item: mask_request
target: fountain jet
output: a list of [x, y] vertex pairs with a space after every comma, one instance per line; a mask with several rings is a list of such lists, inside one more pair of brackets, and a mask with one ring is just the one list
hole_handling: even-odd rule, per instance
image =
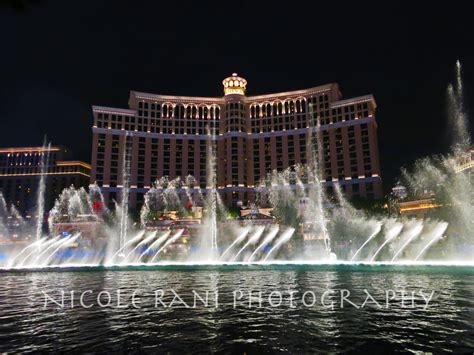
[[231, 244], [224, 252], [220, 257], [219, 260], [224, 260], [224, 258], [229, 251], [236, 245], [242, 242], [250, 231], [250, 227], [246, 227], [240, 234]]
[[149, 243], [154, 239], [155, 239], [158, 232], [156, 231], [155, 231], [151, 233], [151, 235], [145, 238], [138, 243], [137, 244], [126, 256], [124, 260], [126, 262], [128, 262], [129, 257], [141, 246], [145, 245]]
[[376, 237], [381, 230], [382, 226], [382, 223], [378, 222], [375, 230], [369, 237], [354, 254], [351, 259], [351, 261], [354, 261], [357, 256], [364, 247], [374, 238]]
[[256, 244], [260, 238], [264, 231], [265, 227], [263, 226], [259, 226], [255, 232], [250, 236], [248, 240], [244, 245], [231, 260], [232, 262], [236, 261], [242, 252], [251, 244]]
[[179, 231], [175, 233], [172, 237], [168, 239], [165, 243], [155, 254], [152, 258], [151, 257], [150, 263], [153, 263], [157, 256], [170, 245], [176, 241], [178, 239], [179, 239], [184, 231], [185, 230], [181, 229]]
[[133, 238], [129, 240], [120, 248], [112, 255], [111, 259], [112, 261], [119, 255], [124, 255], [123, 252], [127, 246], [131, 245], [136, 242], [138, 242], [143, 238], [145, 234], [145, 230], [141, 231], [140, 231], [138, 235]]
[[436, 226], [434, 231], [433, 236], [426, 244], [417, 255], [414, 260], [416, 261], [428, 251], [431, 246], [435, 243], [442, 237], [448, 226], [448, 223], [443, 222]]
[[403, 228], [403, 224], [401, 223], [396, 223], [387, 233], [386, 239], [376, 251], [370, 259], [371, 262], [373, 262], [377, 256], [385, 246], [386, 245], [392, 241], [399, 235]]
[[272, 253], [278, 251], [282, 245], [290, 240], [293, 235], [295, 230], [294, 228], [289, 228], [291, 229], [286, 230], [277, 241], [275, 244], [269, 251], [263, 260], [265, 262], [269, 257]]
[[407, 233], [406, 240], [396, 252], [391, 260], [392, 262], [397, 259], [398, 256], [406, 249], [408, 245], [416, 239], [421, 233], [424, 227], [422, 223], [420, 222], [411, 230]]
[[45, 266], [49, 264], [49, 262], [59, 250], [64, 248], [72, 244], [80, 237], [80, 233], [79, 233], [74, 236], [65, 238], [66, 239], [55, 248], [48, 256], [43, 264], [43, 266]]
[[274, 227], [264, 239], [262, 243], [258, 246], [250, 256], [247, 261], [247, 262], [251, 262], [256, 254], [265, 246], [267, 245], [275, 238], [279, 231], [279, 227], [277, 226], [278, 227]]
[[138, 261], [140, 262], [141, 259], [152, 250], [154, 250], [164, 243], [171, 233], [171, 231], [167, 231], [154, 242], [139, 256]]
[[40, 164], [41, 168], [39, 184], [37, 200], [37, 214], [36, 237], [36, 241], [39, 241], [41, 239], [43, 224], [45, 204], [46, 182], [46, 175], [48, 171], [49, 159], [49, 152], [51, 147], [51, 143], [47, 143], [46, 136], [44, 140], [43, 149], [41, 155]]

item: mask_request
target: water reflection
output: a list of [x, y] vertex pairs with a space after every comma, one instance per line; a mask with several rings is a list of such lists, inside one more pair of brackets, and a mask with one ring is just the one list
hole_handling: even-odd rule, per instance
[[[134, 350], [188, 352], [202, 351], [207, 352], [279, 351], [296, 352], [367, 350], [404, 351], [468, 351], [474, 349], [472, 320], [474, 275], [471, 268], [438, 270], [434, 272], [413, 269], [403, 270], [348, 270], [343, 268], [294, 267], [278, 269], [242, 268], [238, 270], [215, 269], [173, 270], [83, 270], [72, 272], [0, 272], [0, 351], [130, 351]], [[426, 311], [419, 297], [414, 307], [402, 307], [399, 293], [385, 305], [386, 289], [410, 292], [436, 291]], [[347, 303], [341, 308], [340, 290], [348, 290], [350, 301], [360, 306], [366, 299], [365, 289], [384, 307], [369, 303], [363, 310]], [[176, 302], [175, 307], [169, 308], [156, 303], [155, 290], [164, 290], [163, 302], [169, 305], [176, 296], [169, 290], [174, 290], [190, 308]], [[65, 305], [63, 309], [50, 302], [44, 309], [44, 292], [58, 298], [62, 289], [66, 292]], [[110, 291], [112, 307], [101, 308], [97, 303], [97, 296], [102, 291]], [[209, 293], [209, 306], [204, 308], [200, 299], [193, 308], [193, 290], [202, 297]], [[128, 304], [127, 308], [117, 308], [117, 289], [122, 294], [121, 305]], [[315, 295], [314, 305], [304, 306], [301, 296], [307, 292], [306, 303], [311, 304], [313, 300], [309, 292]], [[242, 292], [242, 297], [234, 308], [234, 292]], [[140, 308], [134, 308], [131, 302], [134, 291]], [[82, 301], [91, 308], [80, 307], [80, 295], [87, 290]], [[71, 291], [74, 291], [74, 307], [70, 307]], [[219, 297], [217, 308], [214, 297], [217, 292]], [[326, 292], [323, 304], [320, 298]], [[271, 303], [280, 305], [273, 308]]]

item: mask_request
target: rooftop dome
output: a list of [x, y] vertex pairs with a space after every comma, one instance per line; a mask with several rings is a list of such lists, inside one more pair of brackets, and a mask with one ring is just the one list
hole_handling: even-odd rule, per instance
[[238, 95], [245, 95], [246, 88], [247, 82], [244, 78], [240, 77], [239, 77], [237, 73], [233, 73], [232, 76], [228, 77], [227, 78], [223, 80], [224, 91], [225, 95], [237, 94]]

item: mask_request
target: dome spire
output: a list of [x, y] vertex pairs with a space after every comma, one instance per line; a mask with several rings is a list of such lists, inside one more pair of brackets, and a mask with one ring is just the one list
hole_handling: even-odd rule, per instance
[[225, 78], [222, 83], [224, 87], [224, 92], [225, 96], [234, 94], [241, 95], [245, 95], [247, 82], [244, 78], [240, 77], [239, 77], [237, 73], [233, 73], [232, 76]]

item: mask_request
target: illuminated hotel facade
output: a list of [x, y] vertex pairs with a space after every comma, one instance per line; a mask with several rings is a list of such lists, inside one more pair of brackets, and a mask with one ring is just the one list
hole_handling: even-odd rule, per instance
[[321, 171], [323, 184], [329, 189], [338, 182], [348, 197], [357, 196], [372, 199], [382, 197], [382, 185], [380, 172], [377, 137], [377, 124], [375, 118], [376, 104], [373, 96], [369, 95], [342, 100], [338, 85], [334, 83], [307, 89], [266, 95], [246, 96], [247, 81], [235, 74], [223, 81], [224, 97], [193, 97], [160, 95], [131, 91], [128, 109], [93, 106], [93, 133], [91, 181], [101, 186], [106, 201], [119, 200], [123, 182], [124, 164], [129, 164], [130, 178], [130, 206], [139, 208], [142, 204], [144, 195], [156, 179], [165, 176], [172, 178], [193, 175], [202, 189], [206, 187], [207, 149], [212, 144], [216, 157], [216, 186], [226, 204], [251, 201], [255, 198], [255, 188], [265, 176], [275, 170], [280, 171], [298, 164], [305, 164], [311, 161], [313, 150], [306, 145], [310, 136], [318, 135], [320, 143]]
[[22, 147], [20, 148], [6, 148], [0, 149], [0, 191], [8, 204], [12, 204], [22, 213], [33, 213], [36, 206], [39, 182], [42, 174], [45, 174], [45, 210], [48, 211], [53, 207], [55, 199], [57, 198], [64, 188], [74, 185], [76, 188], [83, 187], [87, 188], [90, 183], [90, 176], [91, 166], [85, 162], [77, 161], [65, 160], [69, 154], [67, 149], [63, 147]]

